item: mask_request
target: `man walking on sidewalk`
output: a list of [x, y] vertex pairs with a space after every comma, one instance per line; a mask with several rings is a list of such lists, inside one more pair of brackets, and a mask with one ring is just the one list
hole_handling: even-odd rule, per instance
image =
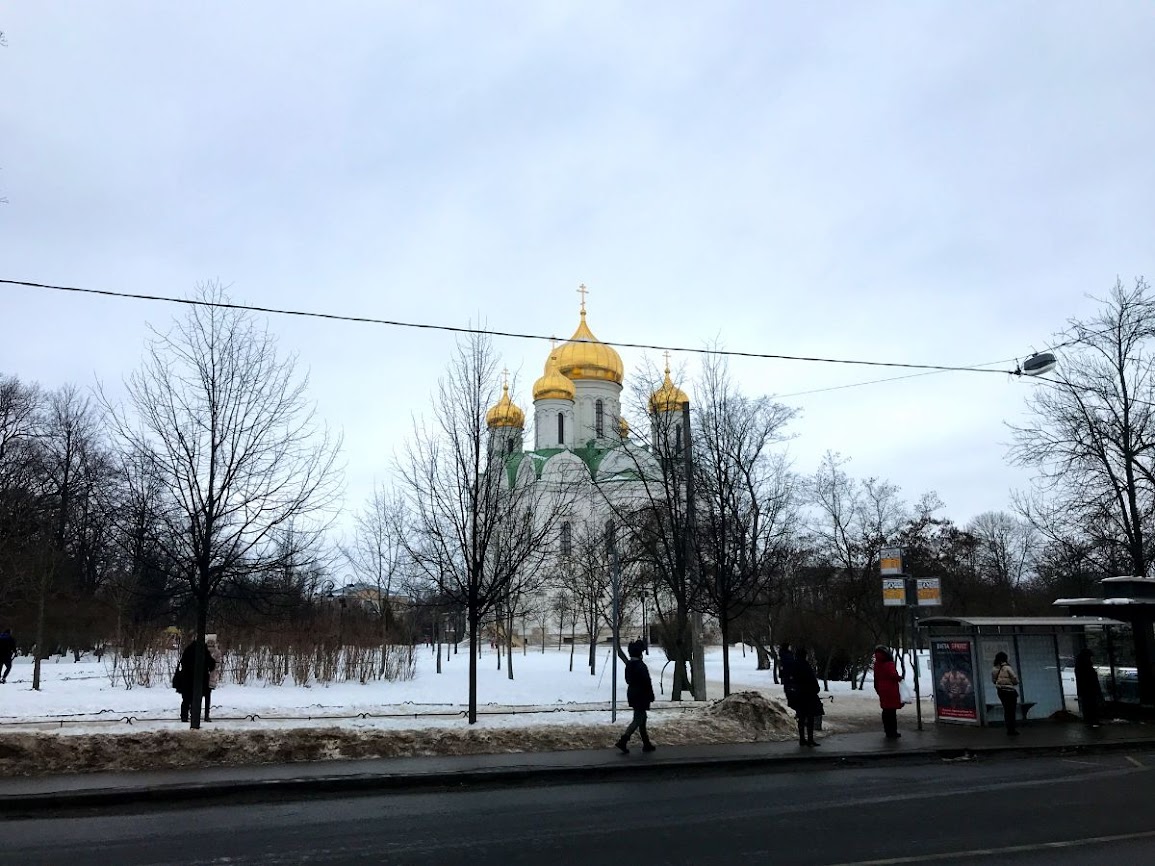
[[653, 752], [656, 748], [649, 739], [646, 726], [647, 712], [655, 698], [648, 668], [642, 658], [646, 644], [640, 639], [629, 644], [628, 651], [630, 658], [626, 663], [624, 673], [627, 686], [627, 703], [633, 710], [633, 719], [622, 736], [615, 745], [624, 755], [629, 753], [628, 743], [635, 731], [639, 731], [643, 746], [643, 752]]

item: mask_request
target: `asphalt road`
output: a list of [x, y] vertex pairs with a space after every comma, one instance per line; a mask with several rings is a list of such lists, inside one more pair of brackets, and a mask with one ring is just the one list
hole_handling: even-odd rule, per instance
[[803, 866], [991, 863], [1058, 866], [1155, 862], [1155, 772], [1155, 754], [1138, 752], [1135, 756], [1021, 759], [762, 774], [690, 775], [584, 784], [334, 798], [278, 803], [210, 805], [0, 821], [0, 845], [5, 861], [23, 866], [140, 866], [144, 864], [455, 864], [515, 866], [625, 862], [648, 865], [747, 863]]

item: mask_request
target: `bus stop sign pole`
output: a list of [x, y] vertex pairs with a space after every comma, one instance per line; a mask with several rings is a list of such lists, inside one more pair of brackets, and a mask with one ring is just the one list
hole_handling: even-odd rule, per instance
[[903, 552], [901, 548], [885, 548], [880, 551], [879, 558], [880, 572], [883, 578], [883, 606], [903, 606], [907, 607], [910, 630], [914, 677], [914, 687], [917, 727], [918, 731], [923, 731], [917, 638], [917, 609], [919, 602], [918, 581], [912, 576], [905, 573], [903, 561]]

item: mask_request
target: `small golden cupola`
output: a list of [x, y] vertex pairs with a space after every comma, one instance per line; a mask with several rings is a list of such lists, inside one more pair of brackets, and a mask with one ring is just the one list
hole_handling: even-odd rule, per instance
[[585, 297], [586, 290], [584, 284], [578, 290], [582, 295], [579, 324], [572, 337], [558, 349], [556, 354], [558, 371], [564, 376], [572, 380], [599, 380], [613, 382], [620, 385], [624, 377], [624, 366], [618, 353], [611, 347], [599, 341], [590, 330], [586, 321]]
[[664, 382], [651, 396], [649, 400], [649, 406], [651, 414], [681, 410], [689, 400], [688, 396], [672, 382], [670, 374], [669, 361], [667, 352]]
[[630, 427], [628, 422], [624, 416], [619, 418], [618, 425], [618, 429], [620, 436], [623, 440], [628, 438], [630, 433]]
[[504, 381], [503, 386], [503, 394], [496, 404], [486, 412], [486, 423], [488, 428], [524, 428], [525, 413], [509, 398], [508, 381]]
[[572, 381], [560, 372], [557, 359], [558, 350], [555, 346], [551, 351], [550, 355], [546, 362], [543, 375], [533, 385], [533, 397], [534, 401], [554, 399], [573, 401], [575, 396], [575, 389]]

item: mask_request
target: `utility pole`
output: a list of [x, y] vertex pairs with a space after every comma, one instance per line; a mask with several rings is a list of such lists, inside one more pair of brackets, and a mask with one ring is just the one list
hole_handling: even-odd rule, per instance
[[920, 670], [918, 654], [918, 607], [941, 604], [941, 581], [937, 578], [917, 579], [905, 569], [903, 552], [901, 548], [886, 548], [880, 551], [879, 564], [882, 577], [883, 606], [906, 606], [910, 632], [910, 644], [913, 662], [913, 680], [917, 725], [919, 731], [924, 730], [921, 709]]
[[[687, 604], [696, 594], [697, 571], [694, 566], [696, 554], [696, 527], [694, 485], [694, 472], [692, 451], [690, 407], [688, 399], [682, 405], [682, 444], [684, 449], [686, 514], [685, 525], [685, 564], [687, 587]], [[707, 700], [705, 676], [704, 651], [702, 641], [703, 624], [701, 612], [695, 609], [691, 615], [691, 671], [694, 700], [701, 701]]]
[[913, 661], [914, 678], [913, 682], [914, 688], [917, 726], [918, 732], [923, 730], [919, 676], [917, 611], [918, 605], [918, 584], [913, 576], [906, 575], [907, 608], [909, 612]]
[[612, 618], [612, 634], [611, 671], [612, 675], [611, 696], [611, 722], [616, 724], [617, 710], [617, 687], [618, 649], [620, 641], [619, 615], [620, 605], [620, 566], [616, 543], [615, 526], [612, 521], [607, 524], [606, 531], [607, 535], [606, 542], [611, 558]]

